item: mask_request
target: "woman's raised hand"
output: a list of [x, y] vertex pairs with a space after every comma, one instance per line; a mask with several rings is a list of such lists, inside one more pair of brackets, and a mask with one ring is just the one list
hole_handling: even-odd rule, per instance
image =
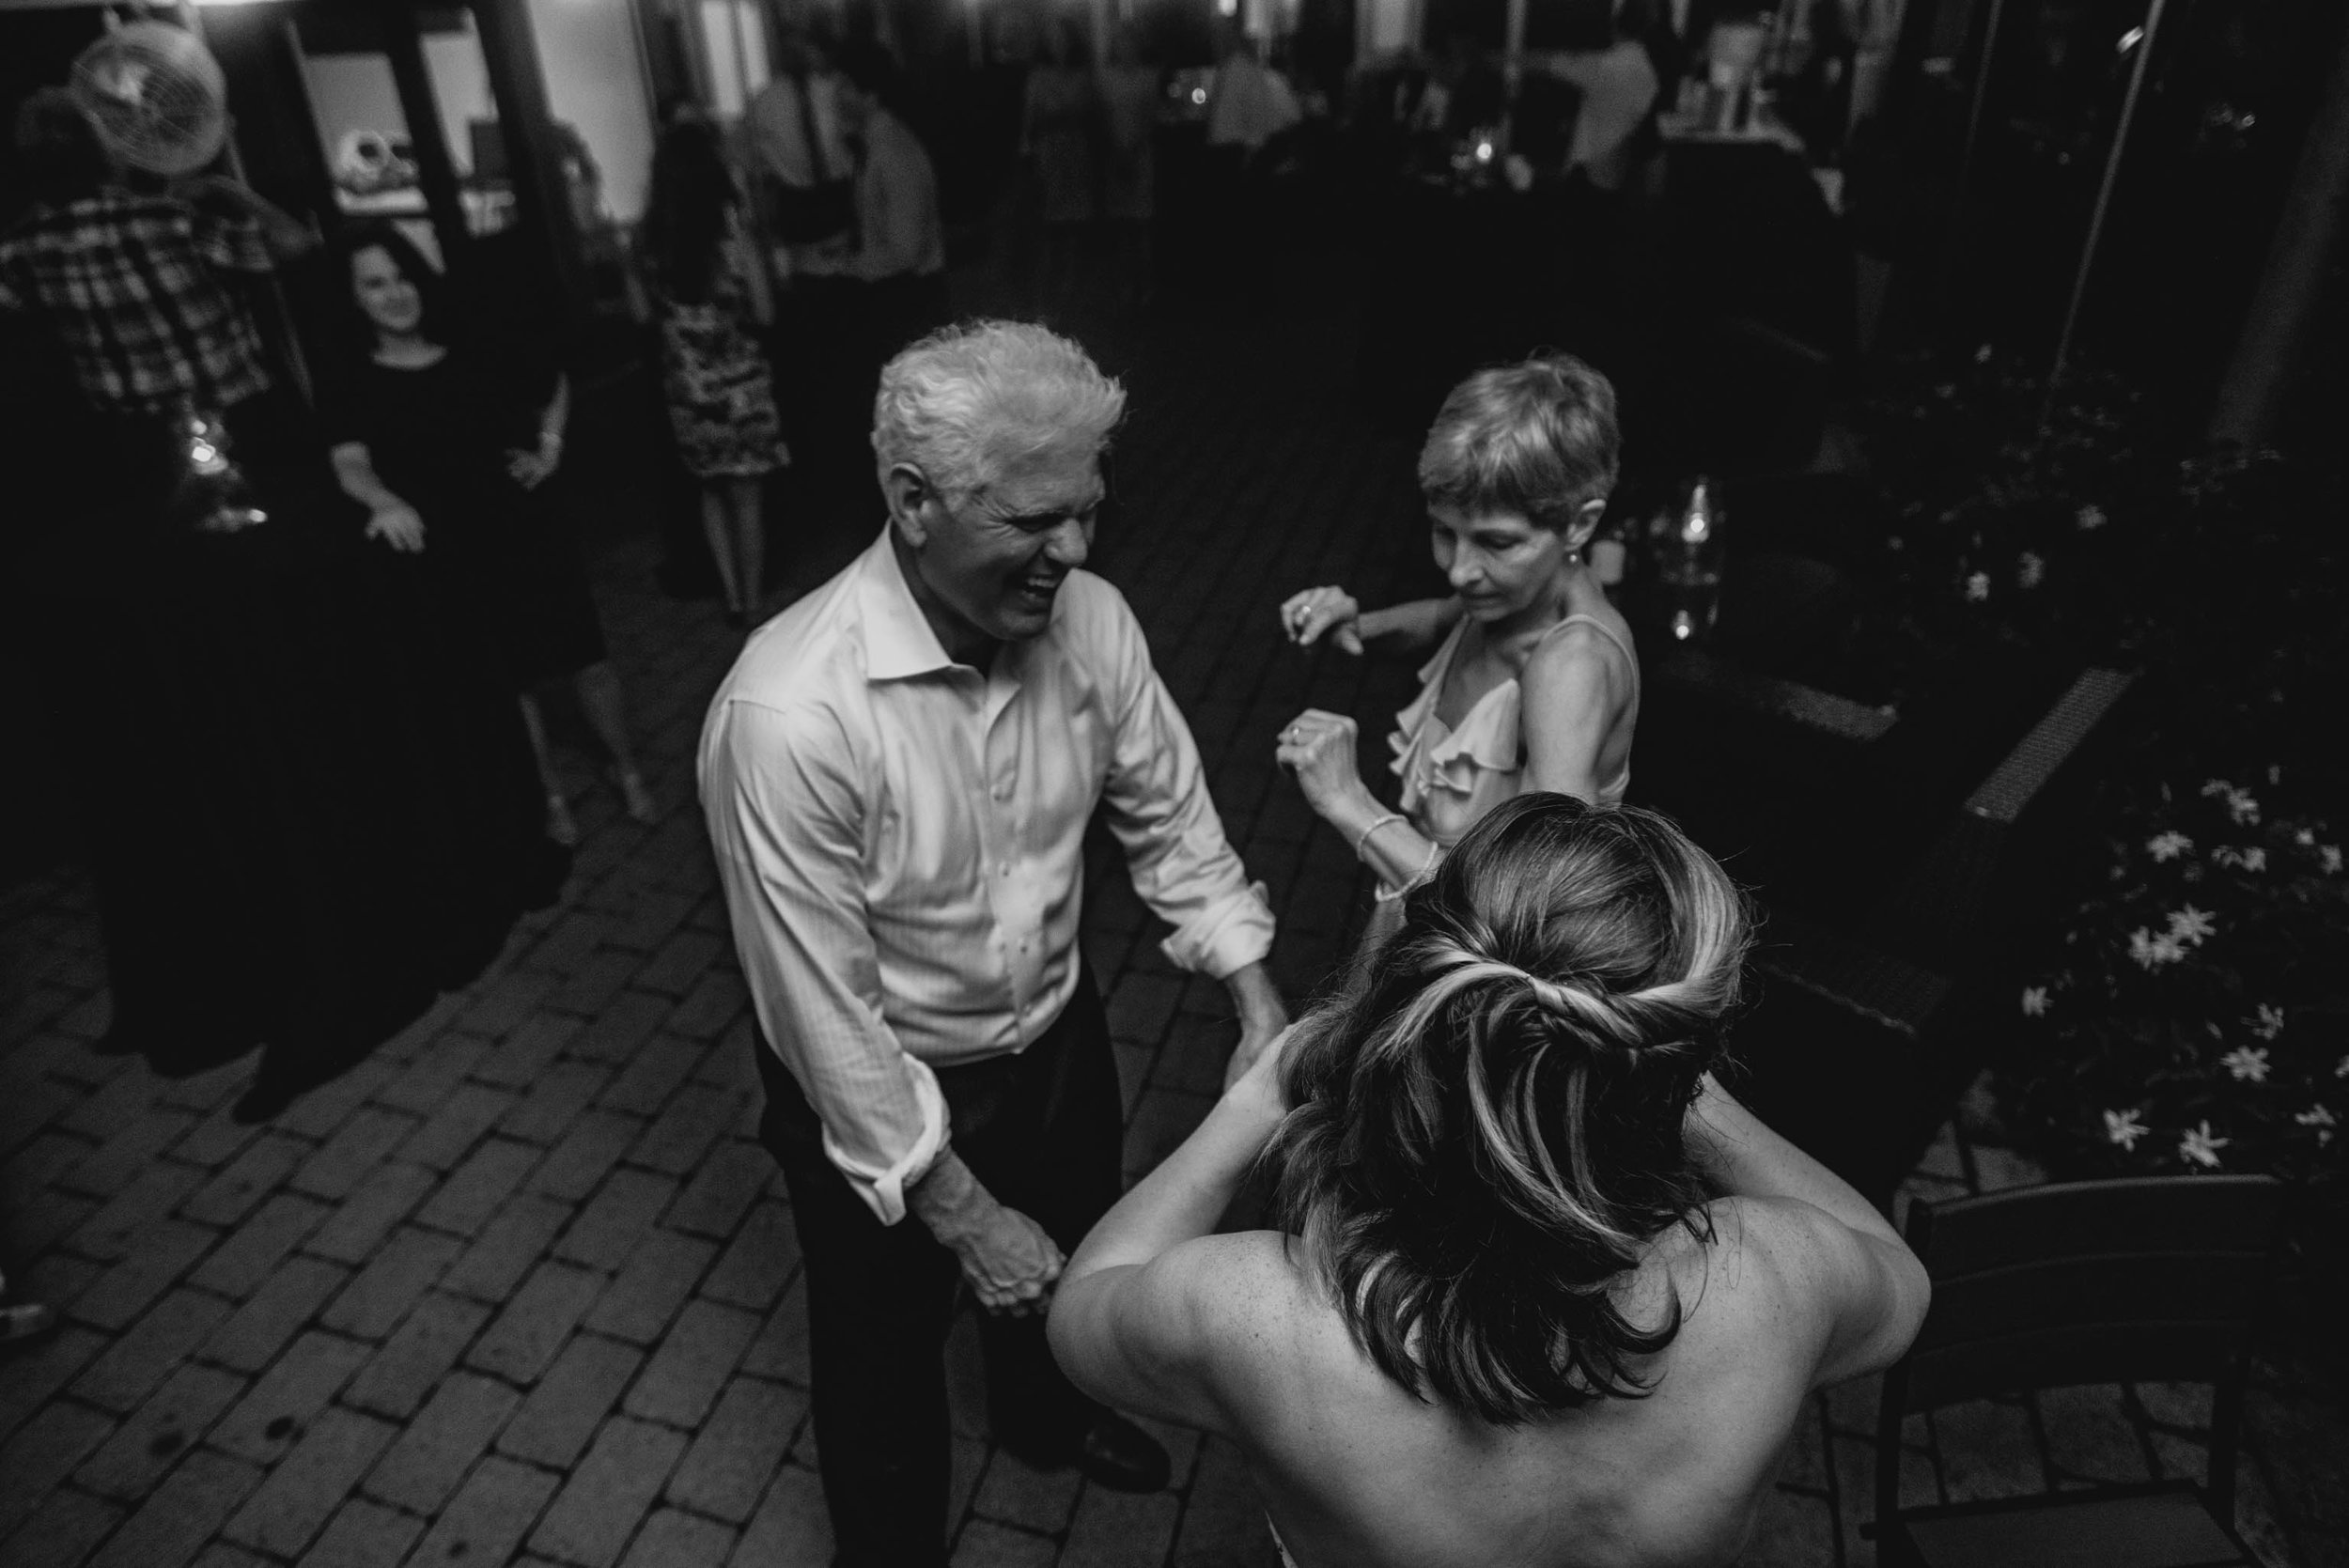
[[381, 539], [397, 551], [405, 553], [421, 552], [425, 548], [425, 525], [415, 510], [404, 504], [397, 503], [375, 509], [366, 529], [366, 536], [370, 539]]
[[540, 445], [535, 451], [510, 447], [506, 454], [509, 476], [524, 489], [534, 489], [551, 476], [560, 464], [562, 450], [561, 437], [550, 433], [542, 438]]
[[1326, 633], [1342, 651], [1360, 656], [1363, 650], [1359, 629], [1360, 604], [1340, 587], [1323, 586], [1306, 590], [1289, 598], [1281, 608], [1282, 625], [1290, 641], [1301, 646], [1310, 646]]
[[1358, 726], [1352, 718], [1320, 709], [1307, 709], [1282, 730], [1275, 760], [1293, 770], [1310, 806], [1326, 820], [1335, 821], [1335, 815], [1354, 797], [1357, 804], [1369, 800], [1369, 791], [1360, 776], [1357, 748]]

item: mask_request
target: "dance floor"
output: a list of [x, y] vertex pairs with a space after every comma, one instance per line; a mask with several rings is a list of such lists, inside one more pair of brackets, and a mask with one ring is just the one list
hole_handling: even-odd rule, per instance
[[[793, 1568], [829, 1559], [807, 1411], [807, 1354], [791, 1219], [781, 1183], [758, 1145], [749, 1015], [691, 791], [691, 749], [708, 695], [739, 644], [712, 605], [661, 594], [644, 486], [592, 489], [599, 591], [666, 819], [646, 829], [621, 818], [583, 750], [566, 752], [588, 831], [561, 907], [530, 918], [492, 971], [269, 1126], [233, 1125], [241, 1066], [174, 1083], [88, 1049], [108, 1018], [104, 963], [88, 889], [68, 867], [0, 890], [6, 1256], [20, 1293], [55, 1304], [63, 1324], [45, 1341], [0, 1354], [0, 1560], [17, 1568], [249, 1568], [261, 1563]], [[1132, 599], [1200, 742], [1227, 827], [1283, 918], [1275, 969], [1294, 998], [1309, 996], [1345, 954], [1364, 892], [1346, 846], [1317, 825], [1271, 762], [1277, 729], [1307, 705], [1361, 714], [1376, 744], [1411, 676], [1279, 644], [1273, 606], [1300, 585], [1340, 581], [1375, 603], [1423, 570], [1409, 431], [1378, 428], [1347, 397], [1355, 318], [1301, 286], [1240, 311], [1061, 313], [1132, 390], [1117, 475], [1123, 505], [1095, 561]], [[967, 1322], [953, 1339], [957, 1565], [1263, 1565], [1275, 1560], [1238, 1454], [1228, 1443], [1169, 1429], [1174, 1481], [1163, 1493], [1127, 1497], [1028, 1468], [989, 1443]], [[2202, 1410], [2175, 1389], [2098, 1387], [1915, 1421], [1903, 1484], [1921, 1500], [2201, 1470]], [[1174, 972], [1110, 856], [1097, 861], [1084, 939], [1108, 1000], [1128, 1108], [1128, 1166], [1147, 1169], [1204, 1114], [1232, 1033], [1220, 987]], [[2318, 1378], [2273, 1356], [2255, 1374], [2243, 1472], [2243, 1529], [2271, 1565], [2349, 1563], [2349, 1429]], [[1830, 1389], [1799, 1427], [1746, 1560], [1757, 1564], [1869, 1564], [1874, 1385]], [[1908, 1182], [1908, 1194], [1944, 1195], [2032, 1179], [2016, 1156], [1968, 1141], [1963, 1111]], [[879, 518], [777, 518], [791, 591], [804, 591], [865, 541]]]

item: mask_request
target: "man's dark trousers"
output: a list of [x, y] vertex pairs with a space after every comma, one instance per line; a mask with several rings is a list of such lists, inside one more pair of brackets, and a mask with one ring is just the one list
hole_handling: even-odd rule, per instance
[[[765, 1040], [754, 1040], [768, 1097], [762, 1133], [786, 1177], [803, 1259], [810, 1328], [813, 1416], [825, 1493], [844, 1568], [926, 1568], [945, 1564], [950, 1452], [943, 1348], [957, 1297], [959, 1264], [914, 1215], [884, 1227], [823, 1153], [818, 1117]], [[1081, 972], [1076, 992], [1056, 1022], [1024, 1052], [936, 1071], [949, 1109], [952, 1148], [997, 1201], [1035, 1219], [1066, 1253], [1121, 1195], [1122, 1103], [1103, 1009], [1089, 973]], [[1008, 1317], [979, 1313], [993, 1436], [1025, 1452], [1065, 1447], [1097, 1413], [1052, 1362], [1040, 1316]]]

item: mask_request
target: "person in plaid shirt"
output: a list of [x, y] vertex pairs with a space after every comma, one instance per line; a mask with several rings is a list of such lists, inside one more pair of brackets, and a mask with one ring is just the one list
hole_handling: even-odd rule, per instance
[[259, 335], [227, 275], [257, 275], [317, 243], [315, 233], [235, 180], [216, 176], [182, 183], [170, 194], [144, 194], [125, 187], [88, 121], [63, 88], [31, 94], [19, 113], [15, 139], [37, 199], [30, 212], [0, 238], [0, 309], [34, 310], [49, 322], [64, 349], [80, 393], [95, 411], [111, 414], [167, 414], [189, 408], [228, 413], [272, 387]]

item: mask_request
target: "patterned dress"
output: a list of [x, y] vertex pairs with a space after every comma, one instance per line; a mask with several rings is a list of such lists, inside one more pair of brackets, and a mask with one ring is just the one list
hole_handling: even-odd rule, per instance
[[739, 274], [736, 246], [723, 246], [708, 299], [694, 303], [660, 298], [664, 370], [663, 389], [675, 437], [686, 468], [700, 479], [757, 477], [789, 462], [789, 453], [783, 440], [770, 366], [751, 330], [748, 287]]

